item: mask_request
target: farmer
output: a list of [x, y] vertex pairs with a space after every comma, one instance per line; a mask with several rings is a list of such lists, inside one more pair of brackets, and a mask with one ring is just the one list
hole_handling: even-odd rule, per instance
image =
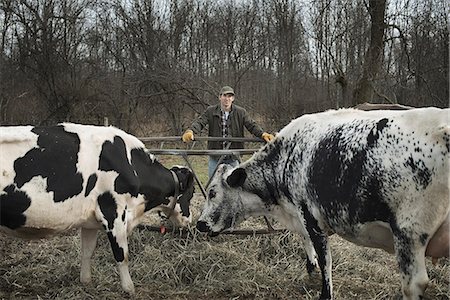
[[[244, 108], [232, 103], [235, 101], [235, 94], [233, 88], [229, 86], [223, 86], [219, 93], [219, 103], [208, 107], [198, 118], [193, 121], [189, 129], [184, 132], [182, 139], [186, 143], [194, 140], [194, 133], [199, 134], [207, 125], [209, 132], [208, 136], [213, 137], [244, 137], [244, 127], [252, 134], [256, 137], [260, 137], [267, 142], [271, 141], [275, 137], [271, 134], [266, 132], [252, 119]], [[214, 174], [215, 170], [220, 159], [220, 155], [210, 155], [208, 163], [208, 172], [210, 179]], [[225, 155], [222, 159], [221, 163], [237, 166], [240, 161], [240, 157], [233, 155]], [[208, 149], [224, 149], [229, 142], [208, 141]], [[244, 148], [243, 142], [232, 142], [229, 149], [240, 149]]]

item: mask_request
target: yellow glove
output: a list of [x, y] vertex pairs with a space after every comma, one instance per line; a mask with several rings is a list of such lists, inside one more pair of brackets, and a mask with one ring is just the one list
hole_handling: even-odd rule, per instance
[[267, 142], [269, 142], [274, 139], [274, 136], [272, 134], [265, 132], [264, 132], [261, 137]]
[[185, 142], [193, 141], [194, 139], [194, 135], [192, 130], [188, 129], [189, 130], [186, 130], [184, 134], [182, 136], [182, 141]]

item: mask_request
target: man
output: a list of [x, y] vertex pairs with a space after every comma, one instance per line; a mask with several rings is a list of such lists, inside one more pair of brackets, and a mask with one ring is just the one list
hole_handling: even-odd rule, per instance
[[[255, 136], [263, 138], [267, 143], [275, 137], [271, 134], [266, 132], [250, 117], [245, 109], [232, 103], [235, 98], [234, 90], [229, 86], [224, 86], [220, 91], [219, 96], [220, 104], [209, 106], [192, 124], [190, 129], [186, 130], [182, 137], [183, 142], [188, 142], [194, 140], [194, 133], [199, 134], [205, 126], [208, 126], [209, 133], [208, 136], [213, 137], [244, 137], [244, 127]], [[210, 155], [208, 165], [208, 173], [210, 178], [212, 178], [221, 156]], [[229, 164], [236, 167], [240, 163], [240, 158], [233, 155], [228, 155], [223, 158], [222, 163]], [[209, 141], [208, 144], [208, 149], [224, 149], [228, 142]], [[229, 149], [240, 149], [244, 148], [242, 142], [232, 142]]]

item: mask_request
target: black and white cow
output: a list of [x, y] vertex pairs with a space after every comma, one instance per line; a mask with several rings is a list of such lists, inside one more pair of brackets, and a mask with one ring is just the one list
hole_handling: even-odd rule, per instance
[[[140, 140], [116, 128], [64, 123], [56, 126], [46, 127], [18, 126], [0, 128], [0, 229], [7, 233], [26, 238], [41, 238], [73, 228], [81, 228], [81, 281], [85, 283], [91, 280], [90, 262], [96, 243], [96, 232], [102, 228], [106, 231], [115, 258], [117, 262], [123, 290], [134, 293], [134, 286], [128, 271], [128, 247], [127, 238], [133, 228], [146, 211], [154, 210], [166, 213], [185, 226], [189, 215], [189, 205], [194, 189], [193, 173], [185, 167], [175, 167], [170, 170], [161, 165], [152, 154], [148, 153]], [[173, 210], [173, 200], [178, 200], [184, 216]], [[166, 206], [170, 198], [172, 203]]]
[[428, 282], [428, 278], [425, 266], [425, 255], [436, 258], [449, 256], [450, 168], [450, 109], [425, 108], [400, 111], [360, 111], [353, 108], [301, 116], [282, 129], [273, 141], [236, 168], [221, 165], [208, 190], [208, 200], [197, 223], [197, 229], [213, 235], [235, 226], [248, 217], [264, 215], [275, 217], [289, 229], [302, 234], [310, 263], [320, 268], [322, 275], [321, 299], [332, 299], [331, 256], [327, 237], [335, 233], [358, 245], [380, 248], [396, 255], [401, 275], [403, 299], [421, 299]]

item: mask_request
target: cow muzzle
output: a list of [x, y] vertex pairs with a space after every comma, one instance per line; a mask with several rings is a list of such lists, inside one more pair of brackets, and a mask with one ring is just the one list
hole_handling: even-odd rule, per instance
[[220, 233], [211, 231], [211, 230], [206, 222], [202, 221], [198, 221], [196, 227], [200, 232], [204, 232], [209, 234], [207, 235], [213, 237], [218, 235]]

